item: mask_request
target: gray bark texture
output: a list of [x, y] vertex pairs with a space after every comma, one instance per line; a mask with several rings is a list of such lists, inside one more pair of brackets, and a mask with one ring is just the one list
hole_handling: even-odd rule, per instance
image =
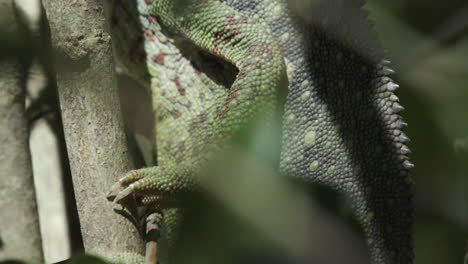
[[[33, 179], [30, 153], [29, 151], [27, 122], [25, 116], [25, 103], [24, 84], [20, 81], [24, 79], [24, 68], [13, 51], [8, 58], [0, 58], [0, 193], [0, 261], [11, 259], [24, 260], [39, 263], [43, 262], [42, 248]], [[2, 37], [8, 36], [12, 48], [16, 42], [20, 47], [25, 40], [20, 36], [13, 6], [13, 1], [0, 0], [0, 26], [2, 33]]]
[[24, 114], [24, 94], [19, 84], [19, 73], [17, 68], [14, 64], [3, 61], [0, 65], [0, 146], [0, 224], [0, 261], [8, 258], [32, 261], [42, 263], [42, 249], [36, 203], [28, 141], [27, 123]]
[[108, 257], [112, 257], [123, 252], [131, 252], [143, 255], [144, 245], [135, 227], [126, 219], [116, 214], [112, 209], [112, 204], [106, 200], [106, 193], [115, 182], [134, 166], [127, 146], [117, 87], [115, 83], [110, 37], [106, 31], [102, 1], [86, 0], [45, 0], [44, 4], [51, 29], [52, 46], [56, 53], [57, 82], [64, 129], [74, 186], [84, 246], [87, 252]]
[[42, 249], [32, 172], [28, 141], [27, 123], [24, 114], [24, 94], [19, 84], [19, 71], [15, 64], [4, 61], [0, 63], [0, 149], [0, 224], [0, 260], [11, 259], [18, 259], [32, 261], [36, 263], [42, 263]]

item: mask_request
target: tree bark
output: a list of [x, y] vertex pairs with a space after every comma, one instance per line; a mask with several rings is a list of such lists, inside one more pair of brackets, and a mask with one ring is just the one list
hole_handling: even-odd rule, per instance
[[0, 65], [0, 143], [1, 147], [0, 156], [0, 222], [4, 226], [0, 231], [0, 259], [12, 258], [42, 263], [42, 248], [32, 174], [31, 161], [29, 150], [27, 124], [24, 113], [24, 92], [19, 84], [19, 71], [14, 63], [3, 61]]
[[51, 29], [52, 45], [56, 53], [58, 94], [61, 107], [64, 129], [77, 203], [84, 246], [87, 252], [109, 257], [114, 256], [122, 252], [133, 252], [143, 255], [143, 242], [136, 229], [129, 221], [113, 212], [112, 205], [105, 198], [110, 186], [133, 167], [133, 162], [127, 146], [117, 88], [115, 84], [110, 37], [106, 31], [102, 5], [102, 1], [82, 0], [48, 0], [44, 2]]
[[[29, 151], [27, 122], [25, 116], [25, 99], [24, 80], [26, 75], [24, 61], [19, 59], [19, 54], [11, 50], [10, 58], [3, 57], [0, 61], [0, 170], [0, 222], [2, 226], [0, 230], [0, 260], [13, 259], [24, 260], [39, 263], [43, 263], [42, 247], [32, 174], [31, 159]], [[15, 51], [21, 51], [25, 41], [16, 19], [12, 1], [0, 0], [0, 28], [2, 32], [2, 37], [8, 36], [9, 48], [16, 46]], [[8, 48], [2, 45], [1, 49]]]

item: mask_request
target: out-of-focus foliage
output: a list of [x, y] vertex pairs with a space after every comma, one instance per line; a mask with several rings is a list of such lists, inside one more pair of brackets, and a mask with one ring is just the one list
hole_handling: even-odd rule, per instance
[[[56, 264], [109, 264], [100, 258], [95, 256], [83, 254], [79, 254], [68, 260], [55, 263]], [[0, 264], [37, 264], [35, 263], [27, 262], [12, 260], [7, 260], [5, 261], [0, 261]]]
[[107, 263], [103, 260], [97, 257], [89, 255], [82, 254], [74, 257], [70, 260], [65, 263], [70, 264], [105, 264]]

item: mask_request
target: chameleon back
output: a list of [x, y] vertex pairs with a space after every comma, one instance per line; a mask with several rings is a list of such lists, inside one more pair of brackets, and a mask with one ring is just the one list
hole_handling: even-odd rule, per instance
[[402, 109], [393, 91], [398, 87], [387, 75], [393, 71], [386, 67], [383, 58], [383, 51], [365, 11], [360, 7], [366, 2], [362, 0], [344, 1], [296, 1], [270, 0], [262, 1], [224, 0], [227, 4], [268, 24], [278, 40], [283, 51], [288, 70], [289, 88], [283, 121], [283, 134], [280, 169], [284, 174], [310, 182], [326, 185], [344, 193], [350, 198], [358, 220], [362, 224], [374, 263], [412, 263], [413, 256], [412, 249], [412, 180], [408, 171], [412, 166], [407, 157], [409, 150], [404, 144], [409, 140], [402, 131], [405, 125], [398, 114]]

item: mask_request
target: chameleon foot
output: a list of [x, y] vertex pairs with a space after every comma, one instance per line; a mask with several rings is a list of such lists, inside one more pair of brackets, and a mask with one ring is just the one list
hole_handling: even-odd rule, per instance
[[123, 204], [124, 200], [132, 196], [135, 198], [138, 206], [154, 206], [160, 208], [166, 208], [171, 204], [176, 203], [180, 194], [189, 192], [194, 189], [194, 184], [188, 173], [184, 170], [179, 168], [165, 167], [152, 167], [131, 171], [128, 173], [115, 184], [112, 186], [110, 191], [107, 196], [108, 199], [116, 204]]

